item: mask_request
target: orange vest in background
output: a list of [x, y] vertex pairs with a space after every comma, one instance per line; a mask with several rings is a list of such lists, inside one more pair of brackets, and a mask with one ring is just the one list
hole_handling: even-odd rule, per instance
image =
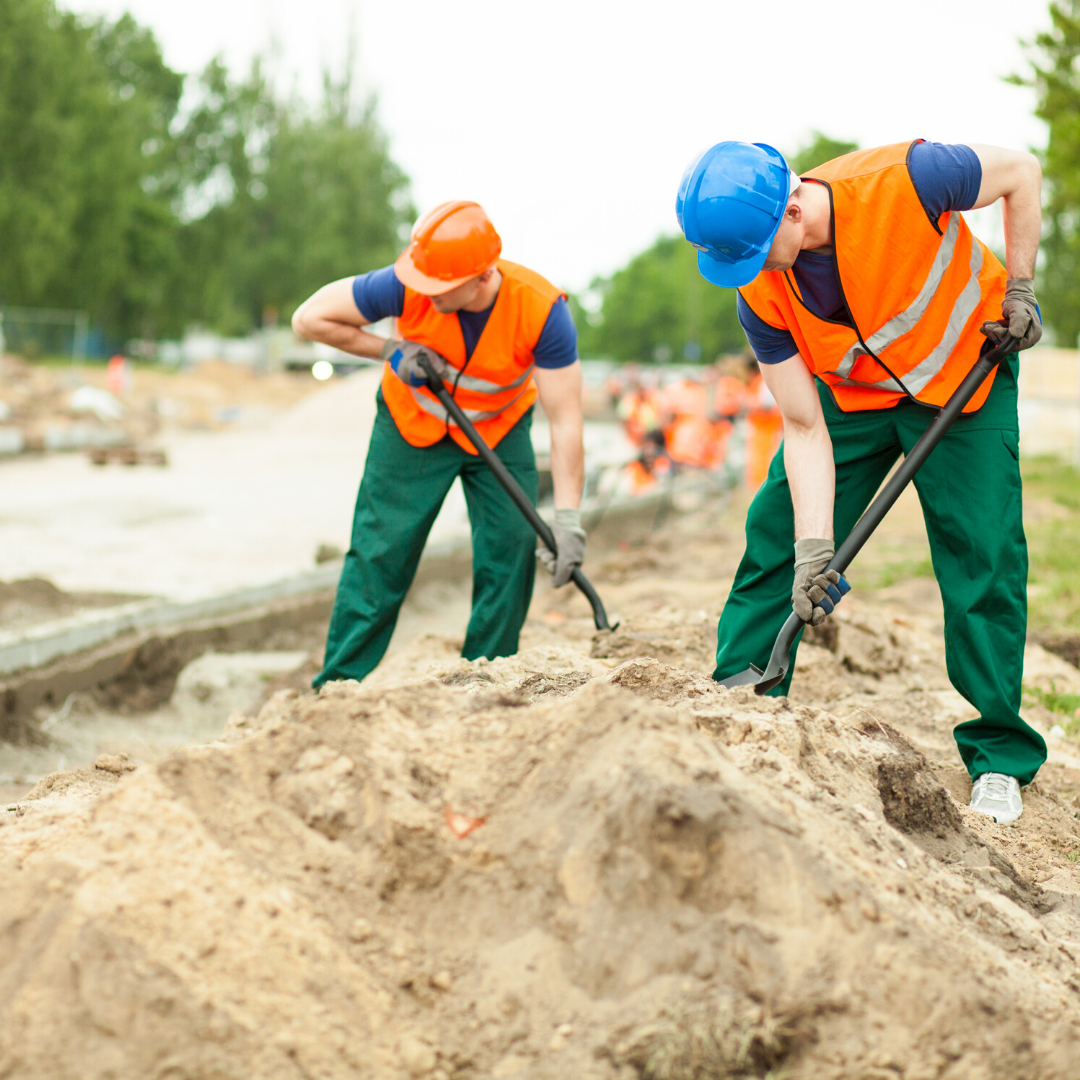
[[[841, 289], [856, 328], [818, 318], [804, 305], [792, 272], [764, 272], [739, 291], [754, 312], [767, 324], [790, 332], [809, 369], [831, 387], [838, 406], [845, 411], [888, 408], [908, 396], [928, 405], [942, 406], [973, 366], [986, 339], [978, 330], [983, 321], [999, 320], [1007, 273], [990, 250], [973, 236], [959, 212], [946, 212], [933, 221], [924, 209], [906, 166], [910, 142], [845, 155], [808, 172], [803, 179], [820, 181], [829, 189], [833, 218], [833, 242]], [[994, 380], [991, 373], [964, 411], [973, 411], [983, 404]]]
[[[494, 447], [535, 401], [538, 393], [532, 375], [533, 351], [552, 308], [562, 293], [538, 274], [516, 264], [499, 259], [497, 267], [503, 277], [493, 309], [470, 359], [466, 360], [464, 339], [456, 313], [442, 314], [435, 310], [429, 297], [406, 288], [403, 312], [397, 321], [400, 337], [432, 347], [462, 374], [443, 381], [489, 446]], [[416, 447], [431, 446], [448, 433], [466, 452], [477, 453], [462, 432], [448, 417], [440, 402], [426, 387], [412, 388], [400, 380], [386, 363], [381, 385], [386, 404], [404, 440]]]

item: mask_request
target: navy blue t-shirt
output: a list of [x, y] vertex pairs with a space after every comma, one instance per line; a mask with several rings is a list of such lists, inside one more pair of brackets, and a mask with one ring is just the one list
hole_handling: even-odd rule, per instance
[[[921, 142], [912, 147], [909, 158], [910, 173], [917, 192], [929, 215], [936, 220], [943, 212], [969, 210], [975, 205], [982, 180], [981, 164], [976, 154], [968, 146]], [[850, 322], [835, 274], [833, 254], [808, 250], [800, 253], [791, 269], [807, 307], [819, 317]], [[759, 363], [770, 364], [782, 362], [799, 352], [794, 339], [788, 331], [773, 327], [761, 320], [739, 294], [737, 300], [738, 317]]]
[[[397, 277], [392, 265], [356, 277], [353, 282], [353, 298], [362, 316], [373, 323], [383, 318], [401, 316], [404, 308], [405, 287]], [[577, 360], [577, 334], [568, 306], [563, 298], [559, 297], [552, 307], [533, 352], [535, 363], [539, 368], [554, 369], [568, 366]], [[456, 313], [461, 327], [467, 359], [471, 357], [494, 307], [494, 302], [491, 307], [479, 312], [460, 311]]]

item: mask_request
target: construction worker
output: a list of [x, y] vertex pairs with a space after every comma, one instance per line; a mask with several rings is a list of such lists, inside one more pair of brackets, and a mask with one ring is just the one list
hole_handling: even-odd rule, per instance
[[744, 400], [747, 413], [746, 466], [745, 478], [748, 492], [756, 492], [765, 481], [769, 466], [783, 439], [783, 421], [781, 412], [772, 396], [755, 361], [745, 392]]
[[[328, 680], [364, 679], [383, 658], [432, 525], [455, 478], [462, 480], [472, 531], [473, 577], [472, 611], [461, 654], [467, 659], [500, 657], [515, 653], [534, 585], [536, 535], [427, 386], [418, 357], [426, 354], [454, 397], [530, 498], [536, 501], [538, 478], [530, 434], [533, 407], [538, 395], [550, 425], [557, 559], [543, 549], [555, 586], [565, 585], [584, 556], [585, 538], [579, 509], [583, 478], [582, 380], [575, 329], [563, 294], [540, 275], [500, 257], [502, 242], [484, 210], [474, 202], [449, 202], [434, 209], [416, 223], [409, 246], [393, 265], [324, 286], [296, 310], [292, 325], [299, 334], [356, 355], [385, 360], [374, 427], [356, 505], [352, 533], [330, 623], [323, 669], [313, 682], [316, 689]], [[389, 317], [397, 319], [396, 332], [388, 341], [368, 332], [367, 325]]]
[[[792, 609], [807, 623], [819, 624], [833, 608], [823, 589], [839, 577], [825, 568], [834, 553], [834, 537], [846, 537], [900, 454], [908, 452], [987, 346], [1008, 332], [1026, 350], [1042, 335], [1032, 280], [1041, 225], [1041, 171], [1033, 155], [987, 146], [946, 145], [917, 141], [848, 154], [796, 177], [780, 153], [765, 144], [718, 143], [695, 159], [684, 174], [676, 205], [685, 237], [698, 248], [698, 270], [714, 285], [739, 288], [738, 315], [783, 418], [785, 441], [748, 513], [746, 551], [719, 623], [716, 672], [718, 680], [765, 661], [782, 624]], [[1017, 356], [1014, 352], [982, 387], [915, 477], [944, 606], [946, 655], [950, 680], [981, 715], [954, 730], [961, 756], [973, 779], [971, 806], [1005, 824], [1022, 813], [1020, 786], [1030, 783], [1047, 755], [1044, 740], [1019, 715], [1026, 622], [1027, 563], [1018, 461]], [[1007, 272], [986, 246], [974, 238], [959, 212], [991, 204], [1003, 197]], [[787, 693], [795, 650], [788, 676], [774, 692]]]

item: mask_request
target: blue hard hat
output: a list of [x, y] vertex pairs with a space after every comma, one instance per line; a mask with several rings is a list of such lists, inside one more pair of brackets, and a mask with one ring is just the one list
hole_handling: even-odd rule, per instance
[[686, 239], [698, 250], [698, 270], [709, 282], [722, 287], [738, 287], [750, 283], [762, 269], [784, 213], [791, 189], [791, 172], [782, 154], [767, 144], [726, 141], [712, 146], [693, 159], [682, 177], [676, 201], [676, 215]]

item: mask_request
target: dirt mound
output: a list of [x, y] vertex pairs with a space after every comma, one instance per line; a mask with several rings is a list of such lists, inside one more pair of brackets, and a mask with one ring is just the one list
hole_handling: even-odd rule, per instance
[[[1044, 881], [1010, 853], [1023, 834], [972, 814], [952, 797], [940, 766], [863, 703], [856, 667], [817, 647], [849, 682], [846, 719], [812, 704], [719, 689], [702, 671], [649, 658], [590, 657], [585, 648], [542, 646], [494, 663], [457, 661], [427, 641], [427, 669], [401, 653], [397, 682], [329, 684], [318, 698], [282, 689], [254, 717], [232, 716], [222, 743], [183, 750], [129, 774], [118, 760], [91, 771], [102, 792], [65, 815], [43, 797], [24, 800], [0, 829], [0, 1075], [14, 1078], [125, 1077], [646, 1078], [673, 1080], [736, 1077], [983, 1080], [1075, 1078], [1075, 1043], [1080, 1034], [1080, 872], [1066, 857]], [[1074, 808], [1028, 792], [1029, 814], [1075, 835]], [[71, 785], [49, 777], [42, 795]]]

